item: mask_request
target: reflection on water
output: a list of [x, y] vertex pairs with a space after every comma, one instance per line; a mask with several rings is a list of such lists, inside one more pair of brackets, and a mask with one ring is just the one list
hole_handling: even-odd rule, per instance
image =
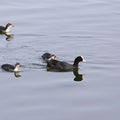
[[14, 72], [15, 77], [20, 77], [22, 76], [18, 73], [20, 72]]
[[14, 37], [14, 35], [12, 34], [4, 34], [6, 35], [6, 39], [7, 41], [11, 41]]
[[77, 68], [73, 70], [73, 74], [75, 75], [74, 81], [82, 81], [84, 79], [84, 75], [83, 74], [79, 74], [78, 72], [78, 68]]
[[5, 37], [6, 35], [5, 40], [10, 41], [14, 38], [14, 35], [10, 33], [6, 33], [4, 34], [0, 34], [1, 35], [5, 35]]
[[[0, 64], [7, 63], [14, 63], [18, 61], [26, 66], [24, 68], [24, 73], [16, 73], [8, 74], [0, 71], [0, 103], [1, 111], [0, 120], [17, 120], [15, 119], [24, 120], [31, 120], [41, 118], [41, 120], [47, 120], [49, 119], [54, 120], [58, 119], [65, 120], [67, 119], [72, 120], [87, 120], [90, 118], [93, 120], [111, 120], [119, 118], [120, 105], [118, 100], [119, 98], [120, 85], [119, 62], [120, 57], [119, 53], [120, 35], [120, 1], [118, 0], [63, 0], [34, 0], [26, 1], [4, 0], [6, 1], [1, 1], [0, 6], [1, 15], [0, 24], [4, 24], [10, 22], [14, 23], [16, 27], [13, 32], [14, 35], [6, 35], [0, 36], [3, 39], [0, 43]], [[46, 72], [46, 65], [41, 65], [42, 61], [39, 59], [42, 53], [49, 52], [54, 53], [60, 56], [60, 60], [64, 59], [68, 62], [74, 62], [72, 60], [75, 56], [80, 55], [86, 56], [89, 61], [88, 63], [84, 65], [84, 69], [83, 74], [77, 69], [71, 72], [61, 73], [51, 72]], [[23, 80], [14, 81], [15, 78]]]

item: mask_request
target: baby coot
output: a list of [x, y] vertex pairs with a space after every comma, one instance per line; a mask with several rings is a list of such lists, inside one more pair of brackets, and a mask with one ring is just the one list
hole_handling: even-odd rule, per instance
[[41, 57], [42, 57], [43, 61], [46, 62], [49, 60], [56, 60], [56, 56], [53, 54], [48, 53], [44, 53]]
[[10, 64], [5, 64], [1, 65], [1, 68], [6, 71], [11, 72], [18, 72], [19, 68], [20, 66], [21, 68], [21, 64], [20, 63], [16, 63], [15, 66]]
[[5, 34], [9, 33], [11, 28], [14, 27], [11, 23], [9, 23], [4, 27], [5, 26], [0, 26], [0, 32], [1, 34]]
[[73, 69], [78, 68], [78, 66], [79, 62], [83, 62], [81, 61], [85, 62], [86, 60], [81, 56], [79, 56], [75, 58], [74, 63], [75, 64], [70, 64], [66, 62], [62, 61], [54, 60], [53, 59], [49, 61], [47, 61], [47, 68], [48, 72], [50, 70], [65, 71], [73, 71]]

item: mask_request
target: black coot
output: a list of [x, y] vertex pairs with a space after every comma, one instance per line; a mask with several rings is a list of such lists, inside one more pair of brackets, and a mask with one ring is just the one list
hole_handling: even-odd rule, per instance
[[79, 56], [75, 58], [74, 63], [75, 64], [70, 64], [66, 62], [62, 61], [54, 60], [47, 61], [47, 68], [48, 72], [50, 70], [65, 71], [73, 71], [73, 69], [78, 68], [78, 66], [79, 62], [83, 62], [81, 61], [85, 62], [85, 59], [81, 56]]

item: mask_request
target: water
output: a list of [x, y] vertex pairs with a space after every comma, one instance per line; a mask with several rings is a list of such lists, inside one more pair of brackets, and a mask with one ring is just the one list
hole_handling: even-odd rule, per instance
[[[8, 41], [4, 35], [0, 35], [0, 64], [7, 63], [15, 64], [16, 62], [20, 62], [23, 66], [20, 71], [21, 77], [16, 78], [13, 73], [8, 73], [0, 70], [0, 120], [6, 120], [10, 119], [13, 120], [41, 120], [78, 120], [82, 119], [87, 120], [89, 119], [94, 120], [108, 120], [119, 119], [120, 117], [119, 113], [120, 107], [119, 98], [120, 100], [119, 89], [120, 83], [119, 79], [120, 77], [119, 70], [120, 72], [119, 61], [120, 57], [119, 50], [120, 40], [119, 42], [120, 34], [120, 1], [116, 0], [66, 0], [29, 0], [23, 1], [8, 0], [0, 2], [0, 12], [1, 16], [0, 21], [0, 25], [4, 25], [9, 22], [14, 24], [15, 27], [10, 31], [14, 36]], [[75, 77], [73, 72], [47, 72], [44, 64], [39, 57], [45, 52], [49, 52], [57, 55], [58, 59], [73, 63], [74, 59], [79, 55], [84, 56], [88, 62], [80, 64], [79, 74], [82, 74], [84, 79], [78, 82], [73, 80]]]

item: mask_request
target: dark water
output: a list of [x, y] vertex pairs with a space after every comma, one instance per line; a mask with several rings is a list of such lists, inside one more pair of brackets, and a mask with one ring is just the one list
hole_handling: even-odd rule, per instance
[[[19, 62], [25, 66], [21, 69], [20, 73], [23, 77], [15, 78], [14, 74], [5, 72], [0, 69], [0, 119], [3, 120], [53, 120], [100, 120], [118, 120], [120, 117], [119, 113], [120, 109], [120, 93], [119, 95], [120, 87], [120, 73], [119, 75], [120, 67], [120, 52], [119, 48], [120, 44], [120, 0], [44, 0], [23, 0], [19, 1], [11, 0], [6, 0], [0, 2], [0, 25], [4, 25], [9, 22], [14, 24], [15, 27], [10, 31], [14, 36], [8, 41], [4, 35], [0, 35], [0, 64], [7, 63], [16, 64], [14, 63]], [[64, 60], [72, 64], [76, 56], [81, 55], [85, 57], [87, 61], [86, 63], [81, 63], [78, 73], [83, 75], [83, 80], [79, 82], [74, 81], [75, 76], [74, 76], [73, 72], [47, 72], [45, 68], [45, 64], [41, 61], [40, 57], [44, 52], [48, 52], [56, 54], [60, 60]]]

